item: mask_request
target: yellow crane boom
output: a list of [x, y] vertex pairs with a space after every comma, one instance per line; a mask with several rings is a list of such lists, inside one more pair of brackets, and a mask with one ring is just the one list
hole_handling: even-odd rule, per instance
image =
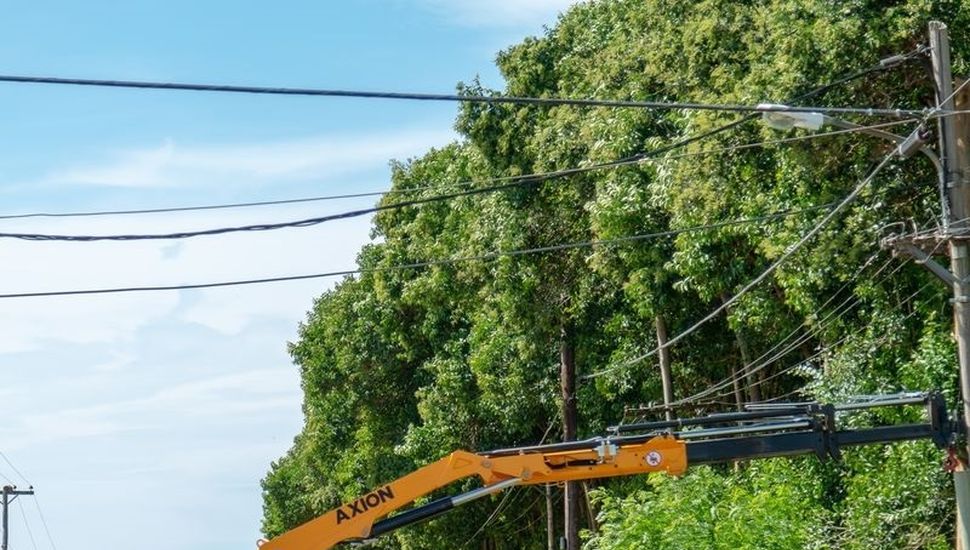
[[596, 448], [548, 452], [534, 451], [495, 457], [463, 451], [459, 451], [397, 479], [261, 545], [260, 550], [324, 550], [346, 541], [367, 539], [373, 535], [372, 527], [378, 519], [402, 508], [438, 489], [464, 478], [478, 476], [484, 485], [482, 489], [468, 494], [444, 499], [434, 508], [424, 508], [426, 518], [463, 503], [512, 486], [553, 483], [575, 480], [601, 478], [663, 471], [673, 475], [681, 475], [688, 468], [684, 441], [665, 435], [655, 437], [641, 443], [618, 445], [605, 441]]

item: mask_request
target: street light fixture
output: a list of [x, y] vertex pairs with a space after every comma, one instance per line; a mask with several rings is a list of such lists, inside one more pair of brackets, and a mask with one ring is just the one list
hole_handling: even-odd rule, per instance
[[906, 138], [883, 130], [864, 126], [817, 112], [791, 112], [783, 110], [790, 108], [785, 105], [764, 103], [757, 106], [758, 110], [763, 110], [762, 117], [765, 124], [771, 128], [784, 131], [794, 128], [800, 128], [812, 130], [818, 130], [824, 125], [855, 131], [894, 142], [897, 146], [896, 154], [904, 158], [909, 158], [919, 152], [927, 155], [942, 178], [943, 172], [943, 167], [938, 155], [926, 146], [929, 136], [929, 132], [922, 124]]
[[785, 105], [764, 103], [758, 105], [756, 108], [763, 111], [763, 122], [768, 126], [774, 129], [784, 131], [794, 128], [800, 128], [812, 130], [817, 130], [822, 127], [826, 118], [824, 114], [815, 112], [785, 112], [789, 107]]

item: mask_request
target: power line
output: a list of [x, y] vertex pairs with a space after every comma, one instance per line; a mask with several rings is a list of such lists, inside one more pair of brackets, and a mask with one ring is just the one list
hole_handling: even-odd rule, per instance
[[[446, 194], [383, 205], [326, 216], [276, 224], [264, 224], [230, 228], [222, 228], [192, 232], [184, 232], [161, 235], [132, 235], [86, 236], [4, 233], [0, 237], [42, 241], [52, 240], [59, 241], [136, 240], [170, 239], [244, 231], [262, 231], [292, 227], [305, 227], [336, 220], [357, 217], [382, 211], [402, 208], [463, 197], [500, 191], [599, 170], [632, 165], [715, 135], [739, 125], [739, 120], [708, 131], [682, 139], [670, 144], [645, 152], [612, 161], [554, 171], [494, 178], [486, 181], [499, 184]], [[477, 184], [473, 180], [444, 186], [451, 187]]]
[[33, 495], [33, 500], [37, 509], [40, 519], [48, 540], [53, 550], [56, 550], [56, 545], [48, 527], [46, 520], [36, 495], [37, 494]]
[[[945, 104], [955, 97], [969, 84], [970, 84], [970, 80], [966, 80], [958, 87], [946, 98], [938, 102], [939, 106]], [[931, 115], [937, 112], [945, 112], [940, 109], [936, 108], [931, 111]], [[961, 111], [952, 111], [950, 112], [957, 113]]]
[[[506, 190], [526, 184], [538, 183], [550, 179], [587, 171], [595, 168], [587, 167], [519, 177], [513, 182], [398, 202], [324, 216], [293, 221], [218, 228], [204, 230], [158, 234], [88, 235], [67, 235], [0, 232], [0, 237], [31, 241], [83, 242], [110, 241], [171, 240], [245, 232], [259, 232], [290, 228], [310, 227], [333, 221], [352, 218], [388, 210], [393, 210], [463, 197]], [[778, 144], [784, 144], [816, 139], [909, 123], [916, 119], [903, 120], [820, 133], [743, 144], [662, 157], [651, 157], [624, 159], [610, 163], [596, 165], [595, 169], [670, 160], [725, 153]], [[227, 208], [231, 205], [204, 207], [190, 207], [186, 209]], [[462, 182], [451, 185], [456, 186], [466, 185], [473, 182]], [[88, 213], [85, 215], [103, 215], [107, 213]], [[174, 211], [178, 209], [162, 209], [154, 211]], [[712, 135], [709, 131], [704, 137]], [[128, 211], [143, 213], [147, 211]]]
[[603, 240], [593, 240], [506, 251], [498, 251], [475, 255], [424, 261], [377, 268], [360, 268], [322, 273], [254, 279], [193, 284], [123, 287], [113, 288], [0, 294], [0, 299], [86, 295], [157, 291], [186, 290], [262, 284], [386, 272], [439, 266], [471, 261], [485, 261], [505, 257], [512, 257], [600, 246], [609, 246], [645, 240], [675, 236], [680, 234], [699, 231], [719, 229], [731, 226], [766, 222], [781, 219], [798, 214], [831, 208], [833, 203], [796, 210], [788, 210], [757, 217], [725, 221], [699, 226]]
[[803, 387], [791, 391], [781, 395], [768, 399], [764, 399], [759, 402], [761, 403], [767, 403], [776, 402], [780, 401], [784, 399], [803, 392], [807, 388]]
[[29, 539], [34, 550], [37, 550], [37, 546], [33, 535], [32, 530], [29, 525], [25, 511], [21, 501], [18, 498], [17, 503], [21, 513], [26, 530], [29, 536]]
[[[34, 503], [46, 534], [52, 548], [56, 550], [56, 546], [52, 537], [38, 499], [37, 494], [32, 494]], [[12, 462], [6, 454], [0, 451], [0, 459], [1, 457], [25, 483], [32, 487], [33, 485]], [[11, 485], [15, 484], [8, 478], [1, 473], [0, 476], [4, 477]]]
[[23, 481], [29, 485], [32, 485], [28, 479], [17, 469], [7, 456], [7, 455], [0, 450], [0, 456], [6, 463]]
[[[94, 235], [60, 235], [25, 233], [0, 233], [0, 238], [11, 238], [32, 241], [57, 241], [78, 242], [182, 239], [201, 236], [209, 236], [240, 232], [251, 232], [268, 231], [286, 228], [298, 228], [312, 226], [334, 221], [353, 218], [374, 213], [437, 202], [509, 189], [528, 183], [535, 183], [542, 180], [528, 178], [513, 183], [467, 190], [372, 207], [348, 211], [335, 214], [287, 222], [258, 224], [162, 234]], [[562, 177], [560, 173], [554, 177]], [[552, 176], [543, 176], [544, 179]]]
[[722, 313], [765, 279], [784, 263], [805, 244], [821, 231], [831, 220], [855, 200], [862, 191], [890, 161], [895, 152], [886, 155], [878, 165], [832, 210], [806, 234], [799, 241], [788, 247], [782, 255], [759, 275], [743, 287], [740, 291], [717, 307], [710, 313], [684, 331], [668, 340], [665, 344], [659, 346], [646, 353], [614, 366], [583, 376], [584, 380], [594, 378], [628, 367], [654, 355], [663, 349], [670, 347], [682, 340]]
[[[506, 505], [511, 505], [509, 498], [513, 491], [509, 490], [505, 494], [499, 503], [483, 524], [480, 526], [472, 536], [467, 539], [469, 543], [473, 542], [475, 538], [485, 530], [499, 514]], [[562, 413], [558, 412], [551, 420], [546, 430], [537, 445], [542, 445], [550, 434]]]
[[[881, 249], [872, 254], [852, 276], [822, 304], [806, 317], [809, 319], [814, 319], [845, 290], [854, 282], [858, 280], [861, 275], [872, 263], [880, 255]], [[770, 355], [783, 346], [787, 345], [787, 342], [797, 335], [801, 328], [801, 325], [780, 341], [753, 361], [752, 363], [757, 363], [763, 360]], [[874, 276], [878, 276], [881, 272], [891, 264], [894, 259], [890, 256], [876, 272]], [[819, 325], [824, 324], [831, 314], [819, 321]], [[838, 311], [845, 303], [845, 301], [833, 310]]]
[[120, 88], [213, 92], [271, 95], [306, 96], [340, 98], [401, 100], [444, 102], [554, 106], [607, 107], [638, 108], [654, 110], [699, 110], [754, 113], [778, 111], [799, 112], [815, 112], [899, 117], [925, 114], [924, 110], [847, 107], [790, 107], [700, 103], [542, 97], [500, 96], [372, 91], [311, 88], [274, 87], [145, 81], [51, 77], [45, 76], [0, 75], [0, 82]]
[[388, 190], [286, 199], [192, 206], [152, 208], [121, 210], [59, 212], [41, 212], [0, 215], [0, 220], [35, 218], [97, 217], [98, 216], [130, 215], [198, 211], [281, 205], [318, 202], [399, 194], [411, 193], [462, 185], [466, 183], [427, 186], [402, 189], [392, 189]]
[[[784, 375], [831, 351], [851, 338], [865, 331], [868, 327], [864, 326], [859, 328], [851, 333], [844, 336], [831, 345], [825, 347], [813, 355], [783, 369], [763, 379], [758, 380], [746, 386], [745, 389], [761, 385], [770, 380]], [[909, 303], [925, 290], [933, 283], [927, 283], [920, 287], [918, 290], [899, 302], [897, 307], [901, 307]], [[876, 340], [872, 345], [879, 345], [887, 341], [895, 335], [893, 334], [886, 334]], [[901, 322], [907, 321], [916, 315], [920, 310], [915, 309], [902, 318]], [[730, 395], [726, 392], [715, 396], [714, 399]]]
[[[429, 185], [404, 189], [393, 189], [385, 191], [343, 195], [235, 203], [214, 205], [124, 210], [55, 213], [36, 213], [0, 215], [0, 219], [11, 219], [41, 217], [77, 217], [159, 213], [186, 211], [223, 209], [245, 207], [310, 202], [391, 194], [397, 194], [475, 185], [486, 183], [491, 184], [506, 182], [522, 185], [604, 169], [637, 164], [646, 159], [652, 158], [731, 129], [749, 119], [742, 119], [702, 133], [687, 137], [665, 146], [649, 151], [618, 159], [614, 161], [595, 164], [589, 166], [546, 172], [540, 172], [511, 176], [504, 176], [482, 180], [473, 180], [435, 185]], [[483, 188], [483, 192], [505, 189], [506, 185], [499, 188], [493, 187]]]
[[[0, 215], [0, 219], [16, 219], [42, 217], [79, 217], [146, 214], [223, 209], [302, 203], [416, 192], [444, 188], [468, 186], [484, 182], [466, 181], [449, 184], [431, 185], [402, 189], [327, 196], [195, 206], [101, 211], [52, 213], [46, 212]], [[823, 94], [833, 88], [876, 72], [886, 71], [911, 60], [928, 50], [924, 45], [908, 53], [888, 57], [871, 66], [849, 74], [829, 83], [790, 98], [786, 102], [791, 103]], [[685, 138], [665, 147], [619, 160], [633, 162], [639, 158], [643, 159], [656, 156], [732, 129], [757, 118], [758, 114], [754, 113], [706, 132]], [[557, 172], [547, 172], [495, 178], [484, 181], [489, 183], [493, 183], [531, 177], [554, 176]], [[858, 129], [875, 129], [902, 124], [909, 121], [899, 121], [890, 123], [874, 125]], [[774, 140], [763, 144], [773, 144], [799, 140], [803, 138], [790, 138], [786, 140]], [[846, 133], [845, 130], [814, 135], [817, 137]], [[746, 145], [753, 148], [755, 143]]]
[[897, 67], [925, 54], [930, 51], [930, 47], [925, 45], [921, 45], [908, 53], [895, 55], [882, 59], [877, 63], [870, 66], [844, 76], [790, 100], [792, 102], [823, 93], [831, 89], [876, 72], [880, 72]]
[[[829, 324], [840, 318], [861, 303], [860, 299], [850, 296], [838, 306], [821, 321], [815, 332], [819, 332]], [[731, 376], [699, 392], [678, 400], [675, 404], [680, 405], [696, 401], [727, 387], [735, 382], [736, 377]], [[749, 369], [748, 374], [753, 374], [761, 371], [785, 356], [796, 347], [802, 343], [797, 341], [767, 360], [754, 367]], [[906, 265], [902, 263], [875, 283], [881, 284], [894, 275]], [[903, 306], [930, 285], [926, 284], [909, 297], [898, 304]], [[884, 265], [872, 277], [877, 276], [891, 263], [892, 259]], [[813, 335], [810, 333], [802, 336], [802, 342], [806, 341]], [[745, 389], [759, 385], [760, 381], [746, 385]], [[847, 337], [834, 344], [842, 343]], [[714, 398], [720, 397], [729, 394], [725, 393]]]
[[[678, 400], [673, 403], [647, 408], [653, 410], [668, 407], [679, 407], [692, 403], [701, 404], [700, 400], [718, 391], [733, 385], [775, 363], [833, 322], [841, 318], [850, 310], [859, 304], [860, 300], [850, 295], [818, 322], [817, 326], [807, 333], [803, 334], [790, 343], [788, 342], [799, 333], [800, 328], [797, 328], [780, 341], [747, 365], [743, 371], [730, 375], [700, 391]], [[880, 253], [876, 251], [853, 276], [808, 317], [812, 317], [818, 314], [856, 280]], [[877, 277], [896, 259], [891, 257], [870, 277]], [[900, 270], [905, 264], [900, 263], [896, 268], [875, 283], [880, 284]], [[709, 398], [714, 400], [731, 395], [735, 390], [730, 390]], [[760, 384], [760, 381], [737, 388], [742, 392]]]
[[[833, 322], [841, 318], [860, 303], [859, 299], [850, 295], [830, 313], [820, 320], [814, 329], [800, 336], [790, 343], [785, 343], [798, 333], [798, 329], [746, 366], [743, 373], [737, 373], [726, 378], [693, 395], [677, 400], [676, 405], [695, 401], [742, 380], [748, 376], [761, 371], [784, 357], [799, 346], [812, 338], [813, 332], [816, 334]], [[853, 281], [850, 280], [822, 306], [815, 313], [819, 312]], [[880, 284], [900, 270], [905, 264], [900, 263], [896, 268], [876, 284]], [[889, 258], [872, 277], [876, 277], [891, 264], [894, 258]], [[757, 384], [745, 385], [745, 390]], [[783, 349], [775, 353], [779, 348]], [[861, 274], [861, 270], [856, 273]]]

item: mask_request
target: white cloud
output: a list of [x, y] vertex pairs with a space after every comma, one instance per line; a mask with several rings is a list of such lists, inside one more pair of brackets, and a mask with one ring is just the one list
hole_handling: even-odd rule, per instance
[[[150, 295], [104, 295], [94, 299], [77, 296], [52, 298], [6, 299], [0, 302], [0, 353], [20, 352], [59, 342], [85, 344], [101, 342], [119, 342], [131, 337], [139, 328], [173, 311], [179, 302], [176, 293], [155, 293]], [[134, 281], [152, 280], [152, 267], [162, 262], [160, 250], [149, 246], [132, 246], [124, 249], [116, 246], [79, 246], [75, 243], [46, 243], [5, 241], [0, 254], [5, 266], [5, 293], [127, 285]]]
[[[357, 252], [368, 240], [369, 216], [307, 228], [184, 239], [176, 249], [167, 241], [98, 242], [83, 243], [3, 241], [0, 256], [6, 267], [3, 293], [10, 293], [203, 283], [299, 275], [353, 269]], [[181, 321], [198, 324], [232, 336], [259, 318], [285, 319], [295, 325], [311, 307], [313, 299], [340, 279], [324, 279], [177, 292], [156, 292], [0, 300], [0, 354], [27, 351], [58, 342], [85, 344], [122, 342], [146, 325], [173, 315]], [[309, 206], [264, 212], [232, 212], [163, 217], [155, 220], [90, 219], [78, 222], [58, 220], [19, 225], [16, 230], [70, 234], [161, 233], [178, 229], [245, 225], [249, 223], [302, 219], [321, 214]], [[367, 203], [351, 202], [329, 207], [327, 211], [357, 208]], [[119, 368], [127, 359], [120, 357], [101, 368]]]
[[110, 360], [94, 366], [92, 370], [100, 372], [109, 372], [118, 371], [130, 366], [136, 361], [137, 357], [133, 353], [120, 351], [116, 349], [109, 350]]
[[[309, 228], [175, 240], [76, 243], [3, 240], [0, 244], [0, 260], [4, 265], [4, 293], [200, 283], [315, 273], [354, 268], [357, 250], [368, 240], [369, 216]], [[180, 320], [200, 324], [227, 334], [236, 334], [257, 317], [285, 318], [295, 324], [312, 305], [312, 300], [338, 279], [321, 279], [302, 282], [196, 291], [186, 300], [176, 292], [141, 293], [0, 301], [0, 354], [32, 350], [51, 343], [117, 343], [131, 337], [138, 330], [175, 312]], [[271, 144], [215, 145], [184, 149], [169, 143], [157, 149], [122, 152], [120, 159], [103, 165], [63, 170], [47, 180], [94, 185], [173, 186], [188, 182], [190, 175], [207, 183], [277, 182], [317, 174], [333, 174], [382, 166], [392, 157], [409, 157], [451, 140], [452, 134], [433, 131], [409, 131], [342, 140], [327, 137]], [[2, 231], [65, 234], [150, 234], [295, 220], [374, 205], [374, 197], [359, 200], [247, 209], [195, 212], [152, 216], [2, 220]], [[335, 192], [350, 191], [344, 186]]]
[[310, 180], [319, 181], [382, 165], [392, 158], [405, 158], [422, 153], [430, 147], [442, 145], [455, 138], [451, 131], [406, 130], [392, 133], [346, 137], [326, 136], [278, 142], [223, 145], [184, 146], [171, 139], [157, 146], [115, 152], [109, 160], [97, 163], [83, 164], [53, 171], [41, 180], [44, 184], [143, 188], [236, 185], [273, 182], [284, 179], [289, 182]]
[[469, 26], [511, 26], [540, 23], [552, 24], [558, 14], [577, 2], [576, 0], [493, 0], [486, 2], [479, 0], [418, 0], [418, 3], [435, 12]]
[[[357, 252], [369, 239], [370, 216], [332, 223], [316, 229], [298, 229], [258, 234], [244, 234], [222, 239], [222, 246], [214, 247], [202, 241], [186, 242], [177, 262], [203, 267], [209, 280], [224, 280], [242, 274], [261, 276], [298, 275], [355, 269]], [[199, 293], [180, 315], [182, 320], [203, 325], [225, 334], [236, 334], [255, 319], [269, 317], [298, 320], [312, 307], [313, 299], [341, 279], [334, 277], [254, 286], [207, 290]]]
[[173, 415], [197, 423], [205, 422], [209, 419], [220, 423], [240, 415], [264, 413], [268, 411], [291, 409], [299, 400], [299, 389], [294, 369], [271, 369], [253, 370], [201, 379], [163, 388], [146, 397], [105, 403], [84, 407], [57, 410], [22, 416], [17, 424], [7, 425], [3, 430], [6, 447], [16, 449], [52, 441], [113, 435], [118, 433], [160, 428], [171, 424]]

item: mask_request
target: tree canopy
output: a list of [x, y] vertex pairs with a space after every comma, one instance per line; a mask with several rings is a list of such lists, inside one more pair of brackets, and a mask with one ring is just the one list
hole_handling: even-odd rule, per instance
[[[860, 134], [844, 134], [742, 149], [743, 144], [809, 135], [803, 130], [780, 134], [741, 114], [704, 111], [475, 103], [463, 105], [455, 123], [462, 139], [414, 159], [392, 163], [393, 202], [454, 192], [457, 181], [484, 188], [498, 178], [594, 165], [645, 154], [736, 121], [737, 126], [641, 162], [529, 183], [498, 191], [380, 212], [373, 221], [373, 240], [357, 257], [364, 274], [347, 278], [316, 301], [290, 350], [303, 378], [305, 426], [286, 455], [275, 462], [264, 480], [264, 532], [273, 536], [456, 449], [480, 450], [561, 438], [560, 359], [565, 341], [575, 353], [578, 435], [597, 435], [626, 416], [626, 407], [661, 400], [656, 358], [627, 362], [656, 346], [655, 320], [660, 315], [676, 335], [732, 296], [810, 229], [888, 153], [887, 143]], [[812, 105], [917, 108], [933, 105], [933, 86], [922, 57], [826, 88], [819, 87], [925, 43], [926, 23], [934, 18], [949, 24], [956, 74], [968, 73], [970, 3], [925, 0], [869, 1], [600, 0], [576, 4], [544, 32], [498, 54], [505, 90], [489, 90], [476, 81], [460, 85], [461, 93], [745, 104], [799, 100]], [[933, 168], [921, 158], [893, 161], [848, 209], [739, 303], [671, 349], [675, 397], [687, 397], [767, 357], [774, 360], [739, 385], [763, 398], [799, 396], [830, 400], [856, 394], [939, 388], [956, 403], [956, 354], [949, 327], [947, 290], [919, 267], [891, 257], [877, 246], [882, 227], [898, 221], [927, 225], [939, 211]], [[951, 494], [939, 453], [927, 443], [853, 449], [839, 464], [820, 464], [813, 459], [776, 459], [734, 468], [697, 468], [680, 480], [657, 477], [614, 480], [589, 491], [597, 525], [587, 525], [585, 544], [589, 549], [658, 548], [945, 548], [953, 525]], [[379, 540], [379, 548], [545, 548], [545, 497], [535, 490], [521, 489]], [[675, 235], [406, 269], [386, 269], [405, 264], [684, 230]], [[684, 414], [735, 407], [737, 394], [728, 386]], [[758, 220], [695, 230], [727, 220]], [[912, 123], [889, 129], [909, 133]]]

